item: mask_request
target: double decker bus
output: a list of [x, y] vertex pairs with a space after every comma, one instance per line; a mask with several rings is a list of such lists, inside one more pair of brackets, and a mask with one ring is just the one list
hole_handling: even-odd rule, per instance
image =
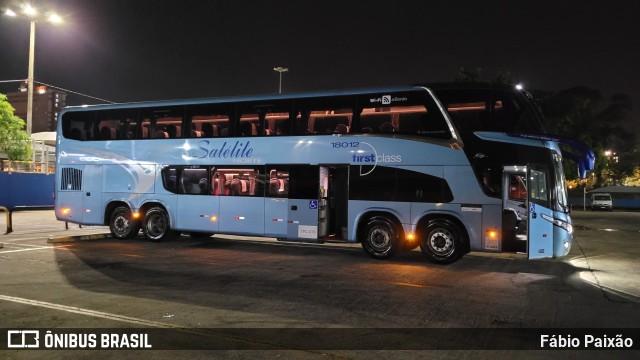
[[[451, 263], [470, 251], [523, 251], [531, 258], [559, 257], [568, 254], [573, 239], [562, 166], [562, 153], [556, 141], [543, 138], [517, 137], [495, 129], [467, 132], [460, 119], [488, 115], [493, 122], [503, 109], [518, 105], [518, 99], [485, 102], [459, 99], [452, 93], [423, 86], [258, 96], [70, 107], [62, 111], [58, 124], [55, 201], [57, 219], [85, 225], [108, 225], [114, 238], [127, 239], [142, 233], [151, 241], [166, 240], [181, 234], [205, 238], [217, 233], [270, 237], [288, 241], [319, 242], [337, 241], [361, 243], [367, 254], [383, 260], [400, 250], [420, 249], [432, 262]], [[441, 102], [435, 94], [441, 91], [447, 102]]]

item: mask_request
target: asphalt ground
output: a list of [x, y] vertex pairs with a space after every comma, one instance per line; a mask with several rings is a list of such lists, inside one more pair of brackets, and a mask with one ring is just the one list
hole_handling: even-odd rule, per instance
[[[13, 233], [0, 236], [0, 317], [5, 329], [145, 329], [178, 329], [155, 337], [182, 351], [27, 350], [4, 350], [0, 354], [9, 358], [121, 357], [126, 358], [434, 358], [629, 358], [638, 352], [604, 351], [531, 351], [481, 350], [505, 333], [494, 333], [491, 329], [576, 329], [637, 329], [640, 322], [640, 213], [575, 212], [576, 241], [568, 258], [527, 262], [523, 255], [472, 253], [448, 267], [431, 264], [416, 250], [383, 262], [369, 258], [358, 245], [332, 244], [317, 245], [281, 243], [271, 239], [224, 236], [202, 239], [183, 238], [165, 243], [150, 243], [141, 238], [125, 241], [110, 239], [107, 227], [85, 227], [57, 222], [50, 211], [14, 212]], [[454, 329], [454, 333], [405, 333], [396, 329], [421, 329], [425, 328]], [[455, 329], [478, 329], [485, 344], [472, 345], [479, 335]], [[340, 346], [342, 339], [363, 339], [367, 336], [376, 340], [359, 344], [352, 341]], [[415, 344], [416, 334], [435, 340]], [[221, 349], [212, 351], [204, 344], [222, 344]]]

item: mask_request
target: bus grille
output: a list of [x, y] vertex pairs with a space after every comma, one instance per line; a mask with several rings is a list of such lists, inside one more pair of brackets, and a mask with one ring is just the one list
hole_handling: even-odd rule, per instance
[[61, 186], [60, 190], [81, 190], [82, 186], [82, 170], [73, 168], [62, 168], [61, 177]]

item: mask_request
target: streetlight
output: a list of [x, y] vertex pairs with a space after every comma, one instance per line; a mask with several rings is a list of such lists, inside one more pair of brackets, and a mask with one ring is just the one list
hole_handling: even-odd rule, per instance
[[[39, 18], [40, 18], [37, 10], [29, 4], [22, 5], [22, 12], [23, 16], [30, 20], [30, 38], [28, 71], [27, 86], [27, 110], [26, 129], [27, 135], [31, 135], [32, 131], [33, 101], [34, 64], [35, 37], [36, 23]], [[62, 18], [54, 13], [46, 13], [45, 16], [48, 21], [54, 24], [58, 24], [62, 22]], [[19, 15], [8, 7], [5, 11], [5, 15], [12, 17], [16, 17]]]
[[281, 93], [282, 89], [282, 74], [283, 72], [287, 72], [289, 69], [285, 67], [274, 67], [273, 70], [279, 72], [279, 93]]

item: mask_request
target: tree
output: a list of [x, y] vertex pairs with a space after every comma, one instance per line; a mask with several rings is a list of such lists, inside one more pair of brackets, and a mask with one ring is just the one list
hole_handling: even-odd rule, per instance
[[0, 93], [0, 151], [6, 153], [10, 161], [23, 161], [30, 160], [32, 151], [29, 137], [24, 130], [25, 122], [13, 114], [15, 110], [8, 101], [6, 95]]
[[[625, 178], [634, 172], [634, 168], [637, 163], [637, 154], [632, 153], [637, 144], [635, 136], [622, 126], [631, 109], [631, 102], [628, 96], [623, 94], [615, 94], [607, 104], [599, 91], [582, 86], [578, 86], [555, 93], [539, 91], [535, 93], [547, 121], [545, 125], [550, 134], [561, 135], [578, 139], [593, 148], [596, 154], [596, 181], [595, 186], [623, 183]], [[605, 151], [615, 151], [618, 155], [615, 159], [605, 156]]]
[[455, 78], [454, 81], [459, 82], [475, 82], [480, 81], [482, 70], [481, 68], [477, 67], [473, 69], [468, 69], [464, 67], [461, 67], [458, 71], [458, 73]]

